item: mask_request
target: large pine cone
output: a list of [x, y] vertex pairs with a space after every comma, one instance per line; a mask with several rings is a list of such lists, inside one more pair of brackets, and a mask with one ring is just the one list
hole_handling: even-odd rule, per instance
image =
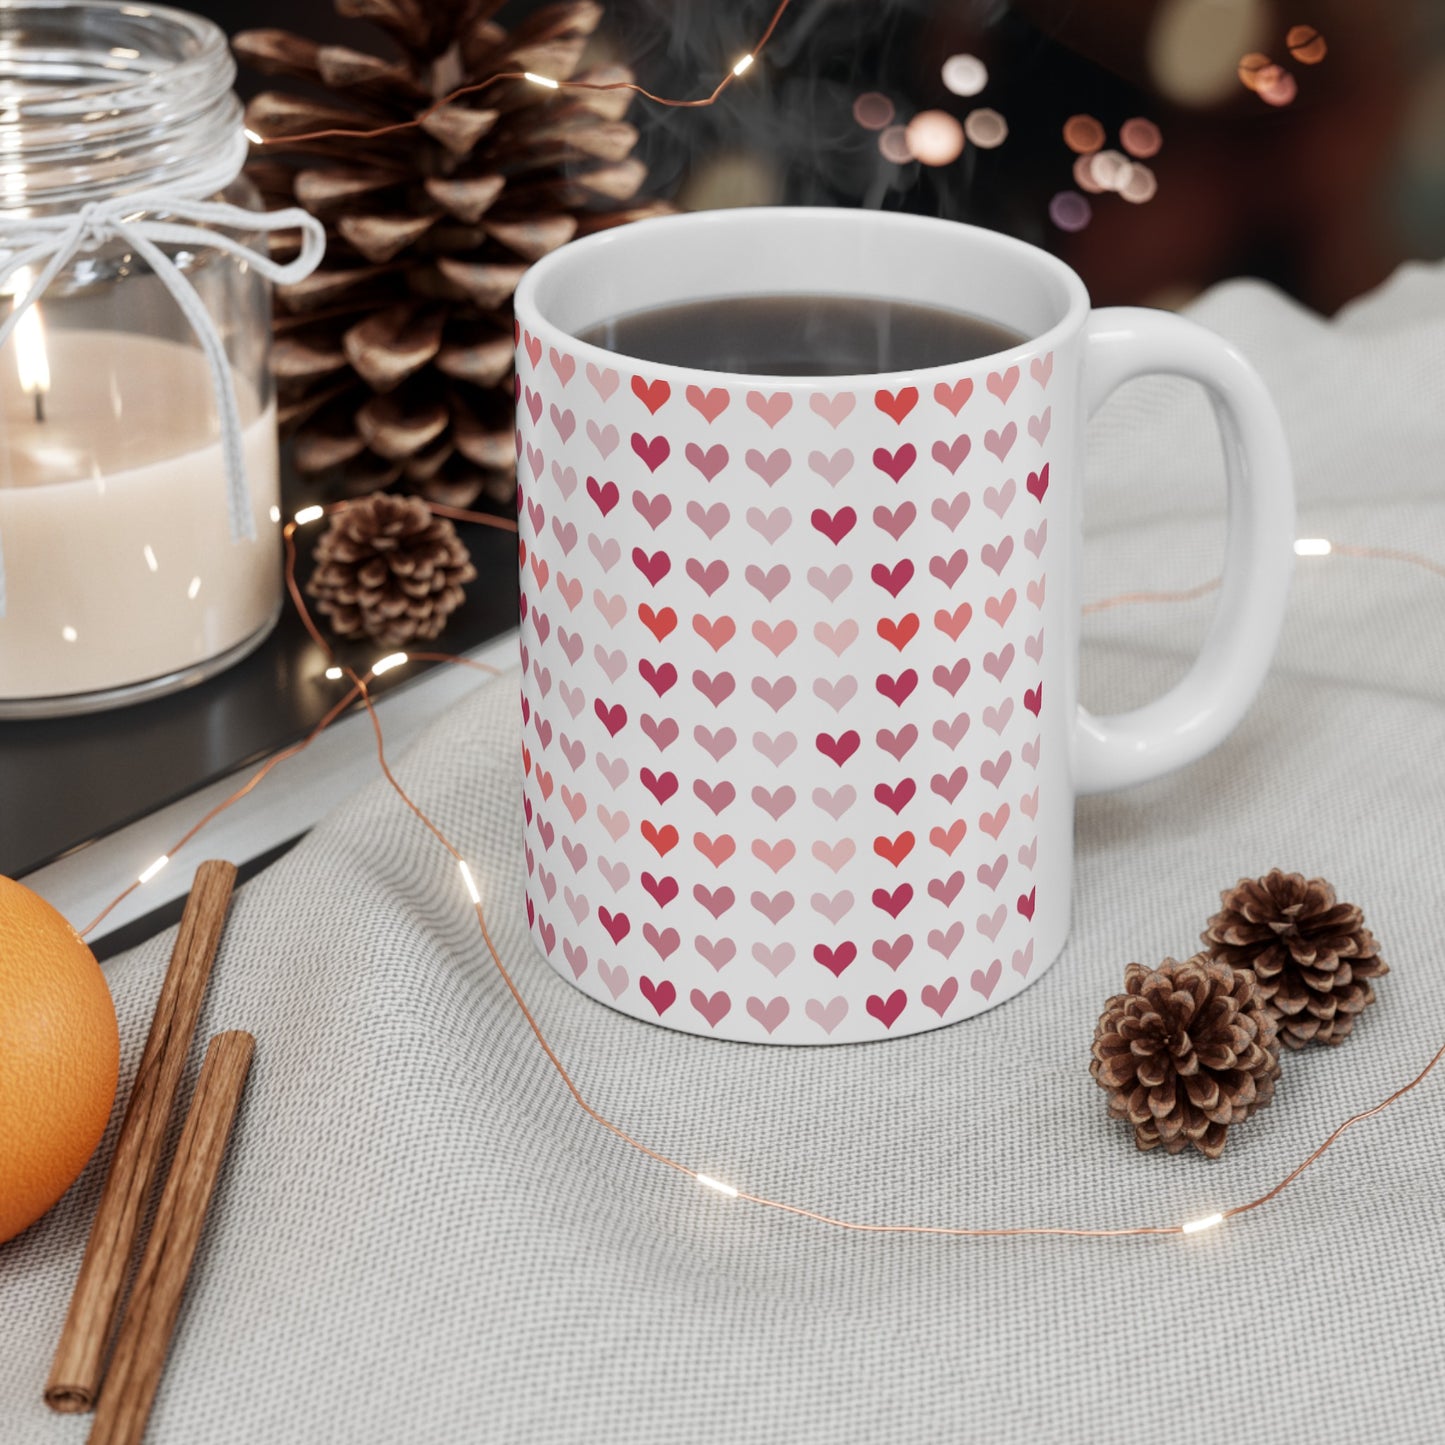
[[[292, 144], [286, 137], [326, 128], [365, 129], [413, 120], [443, 95], [499, 72], [529, 70], [559, 79], [573, 78], [604, 9], [596, 0], [575, 0], [541, 9], [510, 32], [488, 17], [501, 6], [493, 0], [334, 0], [340, 15], [371, 21], [386, 31], [397, 55], [386, 59], [273, 29], [242, 32], [233, 43], [240, 59], [261, 71], [307, 82], [308, 94], [266, 92], [248, 105], [247, 124], [267, 141], [247, 170], [270, 204], [299, 204], [326, 223], [327, 259], [311, 277], [279, 291], [274, 358], [283, 427], [296, 438], [295, 461], [302, 474], [329, 480], [331, 491], [355, 496], [398, 484], [438, 501], [467, 507], [481, 494], [510, 505], [513, 494], [512, 294], [527, 265], [577, 235], [665, 209], [657, 204], [628, 207], [647, 171], [632, 154], [638, 132], [622, 119], [632, 97], [628, 91], [553, 91], [522, 81], [500, 82], [438, 109], [419, 126], [366, 140], [339, 137]], [[624, 67], [603, 63], [577, 76], [597, 83], [631, 79]]]
[[1369, 981], [1389, 971], [1358, 906], [1337, 901], [1334, 889], [1324, 878], [1308, 879], [1276, 869], [1261, 879], [1244, 879], [1221, 895], [1222, 908], [1210, 921], [1201, 937], [1211, 958], [1254, 971], [1260, 992], [1278, 1023], [1282, 1042], [1296, 1050], [1311, 1042], [1337, 1045], [1351, 1034], [1356, 1016], [1376, 998]]
[[415, 640], [437, 638], [450, 614], [464, 601], [464, 585], [477, 575], [467, 550], [449, 520], [435, 517], [423, 500], [381, 494], [353, 501], [332, 516], [328, 530], [318, 539], [314, 550], [315, 568], [306, 589], [340, 638], [366, 637], [385, 646], [403, 646]]
[[1146, 1152], [1160, 1146], [1173, 1155], [1191, 1146], [1211, 1159], [1223, 1152], [1228, 1130], [1271, 1102], [1280, 1069], [1276, 1025], [1263, 1004], [1253, 974], [1197, 956], [1182, 963], [1166, 958], [1154, 971], [1132, 962], [1126, 969], [1124, 993], [1110, 998], [1097, 1024], [1091, 1067], [1093, 1078], [1110, 1093], [1109, 1113], [1132, 1124], [1138, 1149]]

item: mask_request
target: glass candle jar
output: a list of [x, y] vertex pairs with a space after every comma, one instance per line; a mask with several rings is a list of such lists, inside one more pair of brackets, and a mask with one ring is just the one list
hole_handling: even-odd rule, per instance
[[228, 43], [215, 24], [174, 9], [99, 0], [25, 0], [0, 6], [0, 262], [30, 256], [2, 285], [0, 324], [13, 309], [13, 330], [0, 352], [0, 548], [6, 580], [0, 626], [0, 718], [84, 712], [159, 695], [204, 679], [258, 647], [276, 622], [281, 604], [276, 408], [269, 372], [270, 276], [278, 272], [236, 227], [257, 197], [240, 172], [247, 150]]

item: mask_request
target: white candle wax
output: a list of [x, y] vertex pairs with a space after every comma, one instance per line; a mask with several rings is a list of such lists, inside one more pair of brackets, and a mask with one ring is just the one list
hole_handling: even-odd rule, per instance
[[178, 343], [138, 334], [51, 330], [46, 337], [51, 384], [44, 397], [44, 420], [37, 420], [34, 398], [23, 391], [13, 355], [0, 354], [0, 535], [8, 581], [8, 611], [0, 620], [0, 707], [7, 700], [59, 697], [123, 687], [181, 672], [264, 634], [280, 604], [279, 497], [275, 407], [260, 409], [254, 388], [238, 378], [244, 453], [257, 536], [254, 542], [232, 541], [211, 374], [200, 351]]

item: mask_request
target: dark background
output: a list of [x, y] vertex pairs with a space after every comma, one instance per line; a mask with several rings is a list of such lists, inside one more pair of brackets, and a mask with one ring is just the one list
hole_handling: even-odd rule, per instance
[[[1082, 273], [1097, 303], [1178, 304], [1215, 280], [1245, 273], [1270, 279], [1315, 309], [1330, 312], [1384, 278], [1402, 259], [1445, 253], [1445, 4], [1437, 0], [956, 0], [794, 0], [763, 60], [715, 108], [672, 112], [637, 101], [628, 118], [643, 132], [638, 152], [652, 167], [650, 190], [690, 208], [775, 201], [885, 206], [945, 215], [1006, 230], [1063, 254]], [[700, 95], [759, 35], [776, 0], [611, 0], [595, 44], [661, 94]], [[1074, 186], [1062, 123], [1076, 112], [1096, 115], [1116, 146], [1120, 122], [1143, 115], [1161, 127], [1157, 195], [1137, 206], [1111, 194], [1092, 197], [1092, 222], [1072, 235], [1050, 223], [1049, 198]], [[853, 101], [869, 90], [888, 95], [902, 123], [919, 110], [940, 107], [961, 119], [980, 104], [1001, 111], [1011, 130], [1000, 149], [966, 148], [959, 160], [940, 168], [884, 160], [875, 134], [854, 122]], [[191, 0], [226, 28], [280, 26], [378, 53], [389, 53], [385, 37], [365, 24], [339, 18], [328, 0]], [[1261, 51], [1290, 70], [1298, 91], [1288, 106], [1272, 107], [1238, 81], [1237, 60], [1248, 51]], [[985, 61], [990, 82], [977, 98], [950, 95], [939, 76], [944, 59], [962, 51]], [[1285, 36], [1300, 23], [1316, 27], [1328, 52], [1316, 65], [1293, 60]], [[542, 7], [521, 1], [496, 8], [503, 21]], [[261, 88], [255, 77], [242, 76], [243, 91]]]

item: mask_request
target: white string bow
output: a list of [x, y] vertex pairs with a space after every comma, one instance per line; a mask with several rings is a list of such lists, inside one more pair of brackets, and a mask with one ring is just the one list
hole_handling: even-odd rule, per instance
[[[0, 215], [0, 290], [22, 268], [40, 266], [37, 277], [0, 326], [1, 350], [26, 311], [39, 300], [56, 277], [80, 254], [120, 239], [145, 261], [170, 293], [196, 336], [210, 368], [217, 406], [226, 480], [230, 531], [233, 541], [254, 540], [256, 533], [242, 443], [242, 427], [234, 380], [221, 336], [195, 286], [162, 247], [211, 248], [235, 257], [275, 284], [294, 284], [313, 272], [325, 252], [325, 231], [319, 220], [297, 207], [258, 213], [228, 203], [199, 200], [163, 190], [119, 195], [88, 203], [69, 215], [26, 217]], [[225, 232], [269, 232], [299, 228], [303, 238], [298, 256], [283, 265]], [[6, 600], [3, 550], [0, 546], [0, 619], [5, 616]]]

